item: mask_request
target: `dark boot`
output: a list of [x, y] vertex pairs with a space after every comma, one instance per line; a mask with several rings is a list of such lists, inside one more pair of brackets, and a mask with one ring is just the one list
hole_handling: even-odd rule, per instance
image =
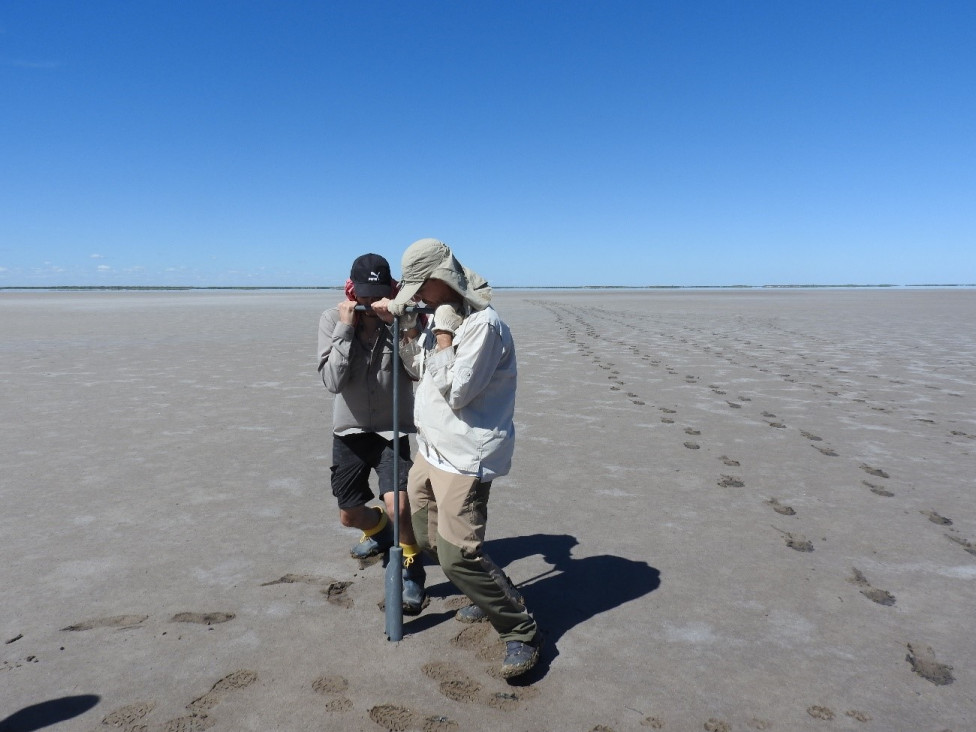
[[455, 619], [464, 623], [474, 623], [483, 622], [488, 620], [487, 614], [480, 608], [476, 605], [472, 604], [461, 608], [455, 613]]
[[535, 637], [528, 642], [516, 641], [507, 641], [506, 646], [506, 656], [501, 666], [500, 675], [504, 678], [510, 678], [524, 674], [534, 667], [538, 661], [542, 643], [540, 634], [536, 633]]
[[381, 508], [374, 507], [381, 515], [380, 520], [384, 527], [370, 537], [364, 533], [358, 544], [351, 549], [350, 554], [354, 559], [363, 560], [383, 554], [393, 546], [393, 525]]
[[402, 605], [404, 613], [410, 615], [416, 615], [420, 613], [425, 605], [426, 597], [425, 586], [426, 576], [421, 553], [413, 557], [405, 557], [403, 562], [402, 577]]

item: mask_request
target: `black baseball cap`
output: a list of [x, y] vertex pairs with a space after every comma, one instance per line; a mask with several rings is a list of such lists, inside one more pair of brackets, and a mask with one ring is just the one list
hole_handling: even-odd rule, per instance
[[357, 258], [353, 263], [350, 274], [350, 279], [353, 283], [356, 295], [362, 297], [386, 297], [391, 295], [392, 285], [392, 279], [389, 264], [385, 258], [377, 254], [369, 253]]

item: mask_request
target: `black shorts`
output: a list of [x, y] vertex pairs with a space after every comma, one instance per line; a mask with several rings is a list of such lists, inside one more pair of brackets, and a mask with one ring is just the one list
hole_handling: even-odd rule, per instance
[[[332, 491], [337, 500], [339, 509], [346, 509], [364, 505], [374, 498], [369, 482], [370, 470], [375, 470], [378, 478], [379, 492], [381, 496], [393, 489], [393, 441], [375, 433], [359, 433], [342, 436], [333, 434], [333, 460], [331, 481]], [[407, 477], [411, 466], [409, 437], [401, 434], [399, 442], [399, 471], [398, 476], [399, 490], [406, 491]]]

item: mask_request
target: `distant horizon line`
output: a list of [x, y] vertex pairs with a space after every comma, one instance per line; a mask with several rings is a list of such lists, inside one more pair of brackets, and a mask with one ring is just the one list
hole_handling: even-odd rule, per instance
[[[735, 285], [527, 285], [507, 286], [492, 286], [496, 290], [685, 290], [708, 289], [859, 289], [930, 288], [976, 288], [976, 283], [856, 284], [776, 284], [754, 285], [739, 284]], [[275, 286], [247, 285], [233, 286], [151, 285], [54, 285], [50, 286], [0, 286], [0, 291], [171, 291], [218, 290], [252, 291], [257, 290], [343, 290], [345, 285]]]

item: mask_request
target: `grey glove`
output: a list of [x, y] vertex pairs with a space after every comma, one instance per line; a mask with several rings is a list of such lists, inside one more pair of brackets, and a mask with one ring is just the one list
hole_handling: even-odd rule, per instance
[[395, 316], [404, 317], [406, 308], [414, 305], [413, 303], [407, 302], [399, 303], [391, 300], [388, 305], [388, 309], [391, 314]]
[[463, 321], [463, 316], [452, 304], [443, 304], [436, 308], [433, 319], [432, 329], [435, 333], [439, 331], [444, 332], [448, 332], [453, 336]]

